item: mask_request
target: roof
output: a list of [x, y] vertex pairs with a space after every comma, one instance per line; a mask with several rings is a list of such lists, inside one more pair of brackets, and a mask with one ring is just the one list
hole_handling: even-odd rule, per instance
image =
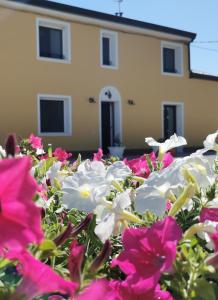
[[43, 0], [7, 0], [11, 2], [16, 2], [22, 4], [39, 7], [41, 8], [48, 9], [64, 13], [72, 14], [84, 17], [87, 17], [103, 21], [107, 21], [123, 25], [126, 25], [138, 28], [150, 30], [179, 36], [187, 38], [191, 40], [195, 40], [196, 34], [191, 32], [186, 31], [154, 24], [141, 21], [123, 17], [113, 15], [95, 11], [81, 8], [64, 4], [51, 1]]

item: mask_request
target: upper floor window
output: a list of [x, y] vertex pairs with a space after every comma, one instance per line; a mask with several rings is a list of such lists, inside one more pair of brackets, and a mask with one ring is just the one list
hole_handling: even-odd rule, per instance
[[49, 136], [50, 135], [54, 136], [71, 135], [71, 97], [67, 96], [45, 95], [38, 95], [38, 130], [40, 135], [45, 135]]
[[69, 62], [71, 58], [70, 39], [70, 27], [68, 23], [63, 22], [54, 20], [46, 19], [37, 19], [37, 55], [39, 59], [41, 59], [64, 62]]
[[177, 75], [182, 76], [183, 74], [183, 48], [181, 44], [174, 43], [168, 42], [162, 42], [161, 45], [161, 55], [162, 61], [161, 66], [162, 70], [162, 74], [169, 75]]
[[101, 65], [102, 67], [113, 68], [117, 68], [118, 66], [118, 50], [117, 33], [115, 32], [104, 30], [102, 30], [101, 33]]

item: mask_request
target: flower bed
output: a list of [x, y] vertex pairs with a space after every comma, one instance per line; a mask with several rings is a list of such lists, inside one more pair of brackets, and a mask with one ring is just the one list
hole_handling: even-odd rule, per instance
[[170, 150], [186, 144], [186, 139], [175, 135], [163, 143], [158, 143], [152, 138], [144, 139], [148, 145], [159, 148], [158, 154], [152, 153], [133, 160], [125, 160], [121, 161], [114, 157], [103, 159], [102, 149], [93, 155], [93, 160], [82, 161], [80, 156], [70, 163], [68, 159], [72, 156], [59, 147], [53, 151], [51, 144], [45, 152], [40, 138], [33, 135], [17, 144], [13, 135], [9, 136], [4, 149], [0, 148], [0, 299], [19, 300], [44, 299], [55, 300], [61, 299], [82, 300], [168, 300], [177, 299], [214, 300], [218, 299], [218, 161], [217, 157], [212, 164], [203, 154], [209, 150], [218, 153], [217, 132], [205, 138], [204, 148], [189, 156], [183, 158], [173, 159]]

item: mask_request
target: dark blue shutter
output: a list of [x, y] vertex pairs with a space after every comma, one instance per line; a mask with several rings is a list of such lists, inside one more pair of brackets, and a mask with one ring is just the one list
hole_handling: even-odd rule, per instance
[[110, 39], [105, 37], [103, 37], [103, 42], [102, 40], [103, 46], [103, 50], [102, 48], [103, 54], [103, 65], [108, 65], [112, 64], [110, 62]]
[[175, 64], [175, 49], [168, 48], [164, 48], [163, 51], [163, 60], [164, 68], [164, 72], [172, 73], [176, 73]]
[[41, 99], [40, 102], [40, 108], [41, 128], [41, 132], [44, 133], [60, 132], [64, 132], [64, 101], [58, 100], [45, 100]]
[[43, 57], [53, 58], [62, 59], [64, 58], [63, 53], [63, 33], [61, 29], [54, 29], [41, 26], [39, 27], [40, 43], [40, 56]]

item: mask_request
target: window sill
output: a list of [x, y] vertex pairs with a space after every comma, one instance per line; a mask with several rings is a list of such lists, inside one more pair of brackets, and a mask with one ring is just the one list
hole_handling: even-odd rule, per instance
[[117, 70], [118, 68], [118, 66], [114, 65], [116, 66], [106, 65], [101, 64], [101, 68], [110, 69]]
[[182, 73], [178, 73], [164, 72], [162, 70], [161, 75], [171, 76], [176, 77], [183, 77], [184, 74]]
[[50, 58], [38, 56], [37, 59], [38, 60], [44, 61], [47, 62], [59, 63], [70, 64], [71, 62], [71, 60], [69, 59], [64, 59]]
[[43, 133], [45, 132], [41, 133], [43, 132], [38, 132], [38, 135], [41, 136], [50, 136], [57, 137], [68, 136], [72, 136], [72, 133], [59, 133], [61, 132], [55, 133]]

